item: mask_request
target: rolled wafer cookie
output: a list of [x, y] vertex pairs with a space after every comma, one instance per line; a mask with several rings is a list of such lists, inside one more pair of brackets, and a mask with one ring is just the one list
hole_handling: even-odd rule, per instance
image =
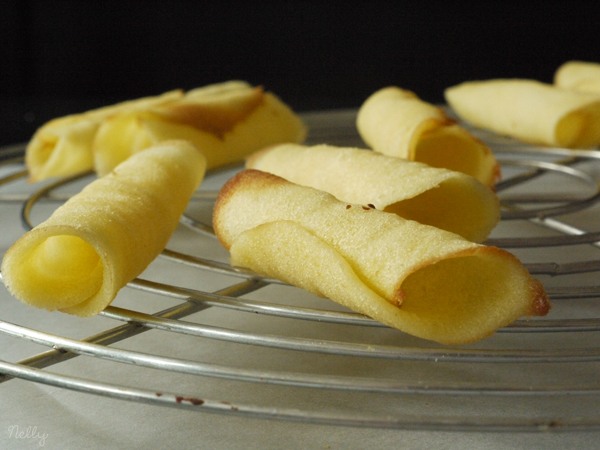
[[52, 311], [57, 310], [80, 316], [91, 316], [100, 312], [113, 301], [119, 290], [143, 271], [164, 248], [178, 224], [179, 219], [204, 176], [206, 163], [200, 151], [188, 142], [170, 140], [136, 155], [119, 165], [111, 174], [93, 181], [54, 212], [47, 220], [28, 232], [7, 251], [3, 259], [1, 269], [4, 283], [10, 292], [23, 303]]
[[446, 100], [459, 117], [475, 126], [518, 139], [522, 141], [540, 145], [571, 148], [590, 148], [600, 145], [600, 94], [582, 92], [561, 88], [534, 80], [522, 79], [496, 79], [492, 80], [466, 82], [446, 89], [445, 94]]
[[345, 202], [373, 206], [378, 209], [458, 234], [467, 239], [476, 242], [483, 242], [500, 220], [500, 203], [495, 193], [476, 179], [463, 173], [440, 168], [434, 168], [425, 164], [388, 156], [368, 150], [353, 148], [343, 148], [326, 145], [304, 146], [297, 144], [282, 144], [258, 151], [246, 158], [246, 167], [272, 173], [292, 182], [326, 191]]
[[158, 96], [140, 98], [80, 113], [54, 119], [44, 124], [36, 131], [26, 147], [25, 160], [29, 175], [29, 180], [33, 182], [40, 181], [53, 177], [68, 176], [93, 170], [93, 163], [92, 144], [99, 126], [107, 118], [120, 112], [142, 110], [177, 99], [183, 95], [182, 90], [174, 90]]
[[208, 169], [241, 161], [250, 153], [266, 146], [286, 142], [301, 142], [306, 138], [307, 130], [300, 118], [273, 93], [264, 91], [262, 87], [254, 87], [244, 81], [229, 81], [192, 90], [176, 101], [145, 110], [115, 115], [104, 121], [95, 137], [93, 146], [95, 171], [100, 175], [108, 173], [115, 166], [132, 155], [164, 140], [177, 139], [188, 140], [200, 148], [206, 157]]
[[545, 315], [551, 306], [540, 282], [532, 278], [515, 256], [503, 250], [472, 243], [452, 233], [412, 221], [362, 205], [345, 203], [323, 191], [295, 184], [275, 175], [247, 168], [223, 185], [215, 205], [213, 223], [218, 238], [231, 255], [231, 263], [300, 287], [318, 296], [325, 297], [390, 326], [419, 337], [450, 345], [464, 344], [488, 337], [498, 329], [521, 317]]
[[579, 61], [568, 61], [560, 66], [555, 73], [554, 78], [554, 85], [560, 88], [569, 89], [600, 94], [600, 63]]
[[490, 188], [500, 179], [500, 167], [491, 151], [485, 144], [474, 137], [464, 128], [448, 117], [442, 109], [422, 100], [415, 93], [391, 85], [374, 93], [360, 106], [356, 122], [359, 133], [366, 144], [374, 150], [387, 155], [425, 163], [431, 166], [450, 169], [471, 175]]

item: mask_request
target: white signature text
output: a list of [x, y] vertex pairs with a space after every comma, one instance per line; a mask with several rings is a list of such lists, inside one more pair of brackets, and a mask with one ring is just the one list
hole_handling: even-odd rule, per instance
[[37, 426], [29, 426], [25, 428], [22, 428], [17, 425], [12, 425], [8, 427], [9, 438], [22, 439], [26, 439], [37, 440], [40, 447], [44, 446], [46, 438], [49, 436], [47, 433], [43, 433], [38, 430]]

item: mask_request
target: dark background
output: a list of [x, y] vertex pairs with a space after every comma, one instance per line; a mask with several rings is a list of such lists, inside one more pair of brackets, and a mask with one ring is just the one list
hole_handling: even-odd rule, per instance
[[358, 107], [370, 93], [391, 83], [411, 90], [429, 102], [443, 102], [443, 88], [470, 79], [521, 77], [550, 82], [557, 67], [569, 59], [600, 61], [600, 2], [476, 1], [306, 1], [250, 2], [171, 0], [162, 1], [0, 0], [0, 145], [27, 140], [36, 127], [50, 118], [140, 96], [157, 94], [177, 87], [186, 89], [231, 79], [243, 79], [271, 90], [298, 111]]

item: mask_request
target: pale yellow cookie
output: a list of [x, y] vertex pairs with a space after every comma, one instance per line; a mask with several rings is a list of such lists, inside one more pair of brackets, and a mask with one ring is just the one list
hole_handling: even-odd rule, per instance
[[600, 94], [600, 63], [577, 61], [568, 61], [559, 67], [555, 73], [554, 78], [554, 83], [557, 87]]
[[445, 94], [447, 101], [454, 111], [464, 120], [478, 127], [534, 144], [571, 148], [590, 148], [600, 145], [600, 94], [587, 93], [560, 88], [534, 80], [520, 79], [496, 79], [492, 80], [466, 82], [446, 89]]
[[102, 176], [131, 155], [164, 140], [175, 139], [185, 139], [195, 144], [206, 156], [208, 169], [241, 161], [250, 153], [266, 146], [286, 142], [301, 142], [306, 138], [307, 130], [300, 118], [286, 105], [272, 93], [263, 91], [262, 87], [254, 87], [243, 81], [231, 81], [192, 90], [177, 101], [143, 111], [136, 111], [113, 116], [101, 124], [93, 144], [95, 170]]
[[420, 337], [451, 345], [465, 344], [490, 336], [498, 329], [521, 317], [547, 314], [550, 306], [541, 283], [533, 279], [513, 255], [503, 250], [470, 242], [455, 234], [361, 205], [346, 203], [321, 190], [295, 184], [275, 175], [247, 168], [230, 180], [221, 190], [214, 209], [213, 224], [219, 240], [231, 253], [231, 263], [303, 288], [319, 296], [325, 297], [390, 326]]
[[471, 175], [491, 188], [500, 177], [500, 167], [490, 149], [447, 116], [442, 109], [420, 99], [412, 92], [392, 86], [380, 90], [371, 95], [360, 107], [357, 118], [357, 128], [364, 142], [374, 150], [387, 155], [425, 163], [434, 167], [446, 168]]
[[253, 154], [246, 161], [246, 167], [272, 173], [295, 183], [323, 190], [330, 193], [340, 200], [350, 203], [366, 205], [429, 225], [450, 231], [476, 242], [484, 241], [500, 219], [500, 203], [493, 191], [474, 178], [463, 173], [440, 168], [434, 168], [425, 164], [388, 156], [368, 150], [353, 148], [343, 148], [326, 145], [304, 146], [297, 144], [282, 144], [277, 146], [269, 147]]
[[128, 101], [78, 114], [71, 115], [51, 120], [38, 129], [26, 147], [25, 160], [30, 177], [30, 181], [40, 181], [48, 178], [73, 175], [93, 170], [92, 142], [102, 121], [120, 112], [146, 109], [150, 107], [170, 102], [182, 96], [184, 92], [176, 90], [154, 97], [149, 97]]
[[26, 304], [51, 311], [58, 310], [80, 316], [91, 316], [101, 311], [112, 302], [120, 289], [141, 273], [164, 248], [178, 224], [179, 219], [204, 176], [206, 163], [200, 151], [188, 142], [171, 140], [132, 157], [117, 167], [111, 174], [94, 181], [60, 207], [45, 221], [27, 233], [8, 250], [3, 259], [1, 269], [4, 284], [13, 295]]

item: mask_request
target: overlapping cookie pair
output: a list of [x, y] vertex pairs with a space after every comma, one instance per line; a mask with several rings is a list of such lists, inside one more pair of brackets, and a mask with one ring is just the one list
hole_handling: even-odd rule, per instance
[[199, 148], [206, 156], [208, 169], [238, 161], [251, 152], [267, 145], [284, 142], [302, 142], [306, 135], [306, 128], [297, 115], [275, 95], [259, 86], [255, 87], [243, 81], [230, 81], [194, 89], [187, 92], [176, 90], [157, 96], [138, 99], [82, 113], [51, 120], [38, 129], [28, 144], [26, 150], [26, 164], [32, 181], [40, 181], [51, 177], [66, 176], [93, 170], [100, 176], [105, 175], [131, 155], [166, 140], [177, 139], [188, 140]]

